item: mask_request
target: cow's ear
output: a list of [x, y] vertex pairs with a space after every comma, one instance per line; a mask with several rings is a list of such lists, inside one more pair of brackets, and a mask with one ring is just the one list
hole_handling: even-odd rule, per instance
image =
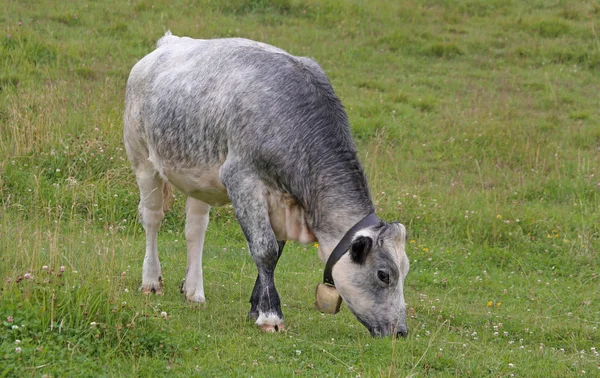
[[365, 236], [359, 236], [352, 242], [350, 250], [350, 256], [353, 262], [359, 264], [363, 264], [365, 261], [368, 254], [372, 247], [373, 243], [372, 238]]

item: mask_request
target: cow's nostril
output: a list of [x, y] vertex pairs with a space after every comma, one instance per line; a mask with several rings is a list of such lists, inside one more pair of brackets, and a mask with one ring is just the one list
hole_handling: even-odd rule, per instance
[[407, 337], [408, 333], [408, 330], [406, 329], [399, 329], [396, 334], [396, 337], [400, 337], [404, 338]]

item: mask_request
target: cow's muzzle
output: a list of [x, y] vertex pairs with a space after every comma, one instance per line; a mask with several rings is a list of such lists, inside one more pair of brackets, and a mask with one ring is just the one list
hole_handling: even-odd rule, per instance
[[397, 338], [403, 338], [407, 337], [408, 333], [408, 328], [405, 326], [399, 326], [396, 328], [392, 329], [387, 332], [384, 332], [382, 328], [374, 327], [366, 327], [368, 328], [370, 332], [372, 337], [384, 337], [391, 336]]

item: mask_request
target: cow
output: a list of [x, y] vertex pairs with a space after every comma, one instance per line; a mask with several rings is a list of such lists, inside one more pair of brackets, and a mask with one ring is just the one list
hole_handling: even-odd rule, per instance
[[202, 263], [203, 247], [210, 207], [230, 203], [247, 241], [249, 251], [257, 267], [258, 274], [251, 296], [248, 318], [264, 331], [274, 332], [284, 330], [284, 319], [274, 281], [274, 271], [286, 241], [318, 242], [318, 255], [325, 264], [325, 287], [342, 298], [356, 318], [375, 336], [406, 336], [408, 331], [403, 286], [410, 267], [405, 250], [406, 229], [400, 222], [386, 223], [377, 217], [363, 168], [358, 158], [346, 113], [322, 68], [311, 58], [293, 56], [285, 51], [267, 44], [240, 38], [203, 40], [176, 36], [168, 32], [157, 43], [157, 47], [133, 66], [127, 83], [124, 119], [124, 142], [140, 191], [139, 214], [147, 238], [141, 289], [145, 293], [162, 293], [162, 276], [157, 247], [157, 234], [164, 215], [164, 194], [171, 185], [187, 196], [185, 234], [187, 246], [187, 269], [182, 291], [188, 301], [205, 303]]

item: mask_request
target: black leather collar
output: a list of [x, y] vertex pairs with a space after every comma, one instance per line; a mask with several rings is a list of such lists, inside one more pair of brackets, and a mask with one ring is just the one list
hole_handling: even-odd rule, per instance
[[331, 286], [335, 286], [332, 274], [332, 269], [335, 264], [349, 249], [354, 236], [360, 230], [373, 226], [382, 224], [382, 222], [375, 213], [371, 213], [357, 223], [347, 232], [334, 249], [330, 255], [325, 266], [323, 279], [324, 283]]

